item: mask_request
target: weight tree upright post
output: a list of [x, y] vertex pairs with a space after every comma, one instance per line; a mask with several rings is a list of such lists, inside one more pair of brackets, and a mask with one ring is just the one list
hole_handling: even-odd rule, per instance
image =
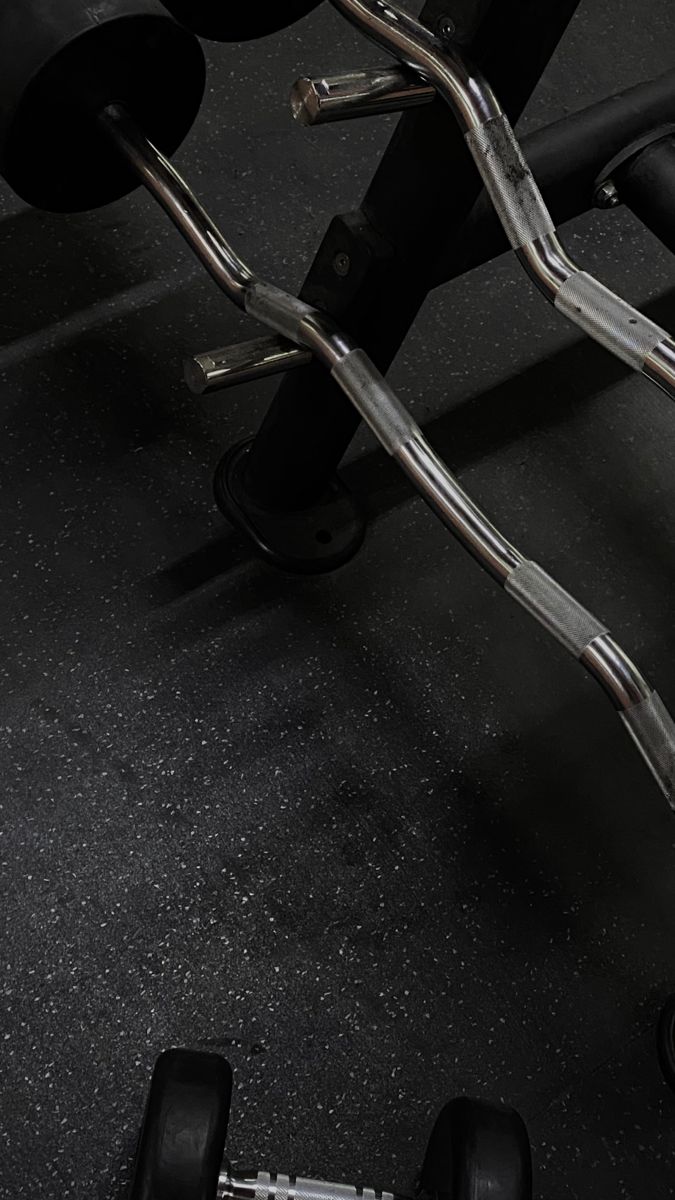
[[[401, 118], [358, 212], [333, 218], [301, 291], [302, 299], [330, 314], [365, 348], [380, 370], [387, 372], [430, 290], [437, 284], [440, 260], [448, 278], [468, 250], [463, 230], [483, 186], [461, 132], [447, 106], [438, 100], [427, 107], [408, 111]], [[336, 472], [360, 422], [352, 406], [319, 365], [312, 364], [285, 376], [256, 437], [226, 454], [216, 473], [216, 497], [227, 516], [253, 539], [262, 555], [286, 569], [314, 572], [332, 569], [357, 552], [365, 527], [355, 504]], [[491, 81], [512, 124], [518, 120], [581, 0], [488, 0], [426, 0], [420, 20], [463, 47]]]

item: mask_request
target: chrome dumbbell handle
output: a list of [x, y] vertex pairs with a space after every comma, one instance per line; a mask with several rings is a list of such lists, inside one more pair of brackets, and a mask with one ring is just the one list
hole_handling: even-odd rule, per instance
[[241, 1171], [225, 1163], [219, 1179], [218, 1200], [406, 1200], [394, 1193], [338, 1183], [320, 1181], [272, 1172]]
[[610, 696], [671, 805], [675, 808], [675, 725], [661, 701], [623, 650], [611, 639], [606, 628], [538, 566], [515, 549], [474, 502], [427, 442], [422, 432], [376, 367], [327, 316], [287, 293], [257, 279], [225, 239], [176, 170], [145, 137], [125, 112], [113, 107], [100, 118], [131, 167], [168, 214], [222, 290], [246, 312], [288, 340], [311, 352], [328, 370], [388, 452], [396, 460], [432, 509], [484, 568], [599, 681]]

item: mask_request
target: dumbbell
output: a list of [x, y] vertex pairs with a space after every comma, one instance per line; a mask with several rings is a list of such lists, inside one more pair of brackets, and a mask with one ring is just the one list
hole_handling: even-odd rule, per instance
[[305, 16], [319, 4], [322, 0], [252, 0], [251, 4], [243, 0], [164, 0], [165, 6], [175, 18], [200, 36], [217, 41], [230, 42], [246, 41], [269, 35], [291, 25]]
[[[404, 1200], [393, 1193], [336, 1183], [323, 1182], [270, 1171], [236, 1170], [226, 1156], [226, 1142], [232, 1094], [232, 1071], [226, 1060], [217, 1054], [175, 1049], [162, 1053], [155, 1065], [136, 1153], [130, 1200], [237, 1200], [373, 1200]], [[418, 1195], [454, 1200], [532, 1200], [532, 1166], [530, 1144], [525, 1124], [514, 1110], [499, 1104], [463, 1098], [449, 1102], [441, 1111], [434, 1126], [423, 1163]]]

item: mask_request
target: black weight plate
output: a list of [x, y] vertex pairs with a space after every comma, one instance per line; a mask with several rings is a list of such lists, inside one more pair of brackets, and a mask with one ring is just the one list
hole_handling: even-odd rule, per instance
[[317, 7], [322, 0], [240, 0], [164, 0], [165, 5], [174, 16], [191, 30], [204, 38], [226, 42], [235, 42], [251, 40], [274, 33], [295, 23]]
[[220, 1170], [223, 1162], [232, 1092], [232, 1073], [229, 1064], [219, 1055], [174, 1049], [160, 1055], [154, 1070], [135, 1161], [131, 1200], [215, 1200]]
[[517, 1112], [504, 1106], [461, 1097], [447, 1104], [437, 1119], [428, 1146], [422, 1171], [421, 1186], [427, 1194], [452, 1200], [532, 1200], [532, 1165], [530, 1144], [525, 1124]]
[[98, 123], [97, 114], [110, 103], [125, 106], [149, 138], [166, 154], [171, 156], [188, 132], [199, 110], [205, 85], [205, 60], [197, 38], [173, 19], [156, 0], [53, 0], [2, 0], [0, 7], [0, 171], [22, 199], [42, 209], [69, 212], [93, 208], [120, 198], [140, 183]]
[[657, 1048], [659, 1061], [664, 1080], [675, 1094], [675, 994], [668, 998], [662, 1009], [657, 1029]]

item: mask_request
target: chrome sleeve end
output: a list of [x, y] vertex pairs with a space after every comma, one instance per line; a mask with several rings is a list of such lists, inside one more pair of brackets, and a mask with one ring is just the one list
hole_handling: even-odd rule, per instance
[[631, 737], [651, 771], [672, 810], [675, 811], [675, 722], [657, 692], [653, 691], [648, 697], [620, 714], [623, 722]]
[[322, 112], [322, 94], [324, 87], [324, 80], [304, 76], [297, 79], [293, 85], [290, 95], [290, 105], [293, 119], [303, 126], [308, 127], [320, 123], [322, 119], [325, 124], [331, 117]]
[[278, 335], [271, 333], [265, 336], [193, 356], [184, 360], [184, 379], [191, 393], [198, 396], [208, 395], [235, 386], [282, 373], [311, 363], [313, 356], [309, 351], [295, 345]]
[[297, 80], [291, 92], [291, 110], [295, 120], [306, 127], [400, 111], [434, 102], [437, 90], [423, 82], [419, 75], [397, 65], [359, 70], [332, 76], [302, 77]]

